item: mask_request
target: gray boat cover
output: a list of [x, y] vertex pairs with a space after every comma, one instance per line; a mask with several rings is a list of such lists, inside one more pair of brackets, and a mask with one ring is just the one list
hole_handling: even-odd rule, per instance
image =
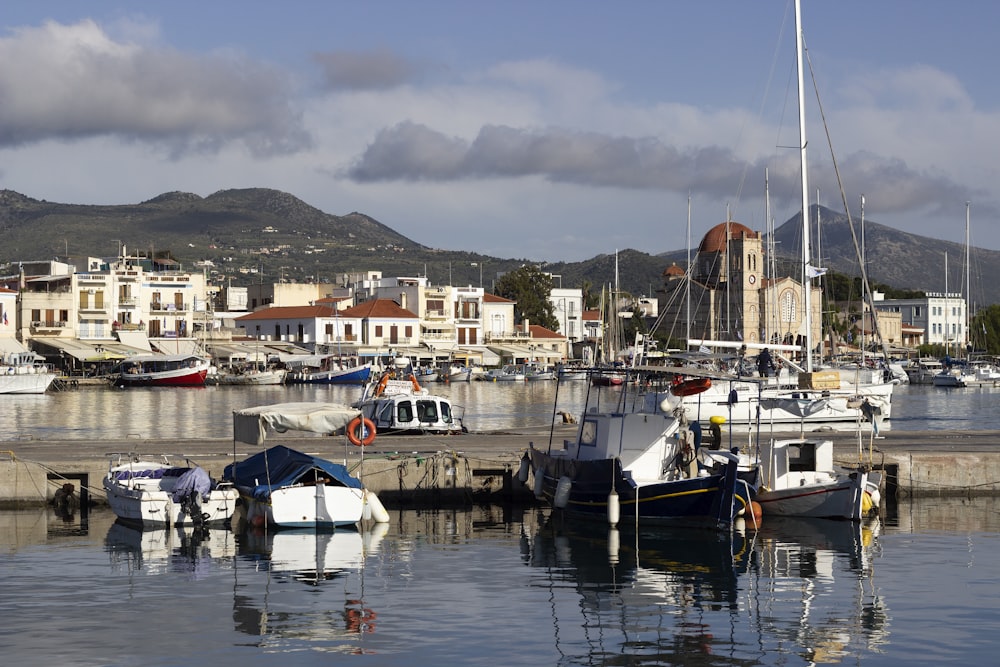
[[260, 406], [234, 411], [234, 440], [247, 444], [262, 446], [265, 441], [268, 427], [278, 432], [293, 430], [332, 434], [346, 427], [353, 419], [361, 414], [360, 410], [343, 404], [308, 402], [301, 402]]

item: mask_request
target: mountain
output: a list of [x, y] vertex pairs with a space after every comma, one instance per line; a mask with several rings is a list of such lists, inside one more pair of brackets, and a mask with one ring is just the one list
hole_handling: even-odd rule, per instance
[[[211, 261], [214, 277], [238, 285], [253, 281], [306, 280], [333, 282], [339, 274], [377, 270], [385, 275], [426, 276], [435, 284], [480, 285], [489, 288], [498, 274], [531, 262], [525, 259], [488, 257], [474, 252], [437, 250], [405, 237], [379, 221], [357, 212], [340, 215], [327, 214], [284, 192], [263, 188], [222, 190], [206, 197], [171, 191], [135, 205], [75, 205], [36, 200], [11, 190], [0, 190], [0, 263], [56, 258], [80, 265], [86, 256], [114, 257], [122, 244], [130, 251], [168, 253], [190, 270], [199, 261]], [[919, 236], [866, 221], [865, 234], [870, 280], [899, 288], [944, 292], [944, 252], [949, 253], [948, 291], [962, 292], [964, 246]], [[673, 262], [686, 265], [686, 249], [655, 255], [630, 248], [579, 262], [541, 262], [541, 269], [556, 275], [556, 286], [581, 287], [587, 282], [594, 293], [617, 280], [620, 289], [634, 295], [651, 295], [661, 284], [663, 271]], [[858, 275], [858, 264], [846, 216], [820, 207], [822, 259], [813, 262], [847, 275]], [[983, 286], [980, 306], [1000, 302], [1000, 252], [973, 249], [973, 297], [977, 299], [977, 285]], [[779, 255], [792, 274], [801, 242], [798, 215], [774, 231]], [[0, 268], [0, 274], [16, 274], [16, 267]]]
[[[948, 292], [965, 294], [965, 245], [907, 233], [884, 225], [864, 220], [864, 250], [869, 281], [898, 288], [934, 292]], [[819, 230], [818, 244], [815, 231], [812, 235], [814, 264], [850, 276], [860, 276], [860, 264], [854, 238], [860, 247], [862, 242], [860, 222], [855, 218], [853, 237], [850, 222], [845, 214], [813, 205], [810, 218], [816, 223], [818, 210]], [[970, 263], [971, 306], [976, 309], [1000, 302], [1000, 252], [975, 248], [969, 248]], [[790, 262], [801, 262], [801, 216], [796, 215], [775, 230], [776, 256]], [[945, 255], [947, 255], [947, 283], [945, 273]]]

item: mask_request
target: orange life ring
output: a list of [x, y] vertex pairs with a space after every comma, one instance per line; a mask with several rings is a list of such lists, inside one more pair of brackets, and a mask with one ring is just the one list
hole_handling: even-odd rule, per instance
[[411, 382], [415, 393], [420, 393], [421, 387], [415, 375], [411, 374], [410, 377]]
[[688, 396], [697, 394], [705, 391], [712, 386], [710, 378], [691, 378], [674, 384], [671, 388], [671, 392], [676, 396]]
[[384, 391], [386, 386], [389, 379], [389, 373], [384, 373], [381, 377], [372, 395], [375, 397], [381, 396]]
[[355, 446], [368, 446], [375, 440], [376, 434], [376, 428], [373, 422], [366, 417], [357, 416], [348, 424], [346, 432], [348, 440]]

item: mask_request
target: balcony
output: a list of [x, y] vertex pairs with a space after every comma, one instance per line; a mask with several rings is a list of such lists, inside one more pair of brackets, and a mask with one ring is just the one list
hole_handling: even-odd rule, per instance
[[29, 326], [29, 330], [32, 335], [41, 336], [56, 336], [60, 335], [61, 331], [68, 328], [66, 321], [32, 321]]
[[150, 304], [150, 313], [177, 312], [185, 312], [190, 310], [190, 304], [177, 304], [173, 302], [168, 303], [166, 302], [155, 302], [155, 301]]

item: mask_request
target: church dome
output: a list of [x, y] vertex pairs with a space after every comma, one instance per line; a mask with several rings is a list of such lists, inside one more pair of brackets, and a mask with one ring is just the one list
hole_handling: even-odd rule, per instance
[[685, 275], [685, 271], [674, 262], [662, 272], [662, 277], [669, 279], [682, 277]]
[[715, 252], [721, 253], [726, 251], [726, 235], [728, 227], [730, 240], [745, 238], [757, 238], [757, 233], [746, 226], [740, 223], [733, 221], [721, 223], [710, 229], [704, 236], [698, 249], [698, 252], [710, 253]]

